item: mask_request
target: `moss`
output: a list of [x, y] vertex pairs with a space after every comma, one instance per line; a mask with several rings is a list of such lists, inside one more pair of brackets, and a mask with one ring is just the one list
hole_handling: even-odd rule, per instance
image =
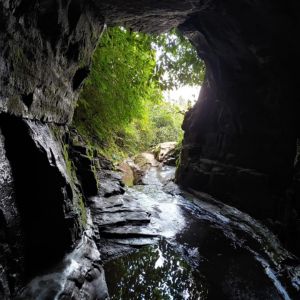
[[69, 146], [67, 144], [63, 144], [63, 154], [66, 165], [66, 170], [68, 175], [70, 179], [73, 179], [75, 175], [75, 172], [73, 164], [69, 157]]
[[177, 181], [177, 180], [179, 173], [179, 169], [181, 165], [181, 159], [182, 145], [182, 141], [180, 142], [176, 145], [175, 152], [177, 157], [176, 162], [175, 180], [176, 183]]
[[8, 111], [14, 112], [16, 114], [22, 114], [22, 113], [24, 109], [24, 104], [21, 102], [20, 97], [16, 96], [14, 96], [10, 98], [7, 105]]
[[14, 46], [14, 47], [10, 48], [12, 49], [12, 52], [10, 54], [12, 62], [14, 66], [15, 73], [24, 74], [26, 74], [28, 77], [29, 73], [32, 77], [33, 73], [31, 69], [32, 63], [33, 62], [29, 61], [24, 52], [24, 49], [19, 47], [19, 48]]
[[15, 63], [19, 65], [22, 64], [24, 64], [27, 60], [27, 59], [24, 53], [22, 48], [13, 47], [14, 51], [13, 49], [12, 57]]
[[[86, 208], [84, 202], [83, 195], [78, 190], [75, 185], [75, 182], [77, 182], [77, 178], [76, 174], [75, 167], [72, 161], [67, 157], [66, 159], [65, 157], [66, 166], [68, 175], [71, 180], [72, 192], [73, 190], [74, 198], [74, 204], [76, 209], [79, 213], [80, 215], [80, 219], [83, 226], [85, 228], [87, 224], [87, 215]], [[66, 147], [63, 148], [65, 148], [64, 152], [68, 153], [66, 149]]]
[[[74, 197], [74, 204], [75, 208], [79, 214], [80, 216], [81, 225], [85, 228], [86, 228], [87, 222], [87, 213], [83, 196], [76, 186], [76, 184], [78, 181], [76, 174], [76, 170], [74, 164], [70, 158], [69, 155], [69, 145], [65, 143], [61, 140], [62, 146], [62, 150], [66, 167], [66, 171], [69, 178], [70, 179], [70, 183]], [[56, 131], [55, 135], [60, 135], [59, 131]]]
[[77, 203], [78, 203], [78, 206], [81, 218], [80, 217], [82, 224], [85, 229], [87, 225], [87, 213], [86, 209], [82, 195], [79, 195]]

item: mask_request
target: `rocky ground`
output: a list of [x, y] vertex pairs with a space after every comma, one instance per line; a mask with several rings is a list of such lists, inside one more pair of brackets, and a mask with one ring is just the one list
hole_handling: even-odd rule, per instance
[[[142, 299], [143, 295], [152, 300], [154, 288], [147, 291], [147, 286], [162, 284], [169, 287], [183, 279], [174, 275], [178, 270], [172, 271], [172, 275], [165, 278], [169, 271], [165, 268], [174, 268], [179, 263], [182, 267], [179, 256], [190, 265], [183, 272], [192, 267], [192, 274], [200, 274], [186, 279], [196, 286], [200, 284], [195, 290], [188, 290], [191, 298], [183, 298], [176, 286], [172, 292], [160, 288], [160, 292], [183, 299], [197, 299], [198, 295], [205, 299], [298, 299], [300, 286], [300, 277], [299, 260], [285, 249], [268, 229], [245, 213], [218, 201], [209, 195], [191, 190], [195, 197], [183, 191], [173, 182], [175, 169], [156, 161], [153, 155], [147, 153], [137, 160], [145, 162], [145, 157], [149, 159], [148, 165], [150, 166], [141, 179], [139, 184], [125, 190], [121, 187], [121, 178], [115, 175], [115, 181], [112, 186], [103, 183], [110, 192], [103, 192], [101, 196], [93, 197], [90, 205], [95, 227], [101, 238], [97, 243], [102, 258], [108, 271], [107, 278], [112, 299], [131, 299]], [[137, 290], [140, 294], [129, 292], [132, 288]], [[124, 272], [124, 264], [129, 271]], [[115, 185], [119, 179], [119, 188]]]
[[[137, 248], [154, 243], [158, 237], [163, 234], [157, 226], [158, 216], [154, 214], [151, 208], [147, 210], [145, 205], [139, 201], [139, 195], [137, 191], [133, 189], [125, 189], [123, 184], [129, 182], [134, 183], [136, 187], [149, 184], [147, 173], [151, 168], [157, 168], [161, 169], [165, 161], [171, 157], [175, 149], [176, 143], [167, 143], [168, 147], [158, 147], [155, 153], [146, 152], [138, 155], [132, 159], [128, 159], [121, 163], [118, 167], [121, 173], [110, 170], [102, 170], [100, 174], [100, 195], [89, 198], [89, 205], [93, 217], [95, 232], [99, 232], [101, 239], [99, 243], [103, 259], [110, 259], [119, 255], [123, 255]], [[165, 179], [169, 182], [174, 178]], [[161, 185], [161, 183], [155, 182], [155, 184]], [[160, 160], [155, 159], [159, 156]]]
[[[135, 273], [125, 275], [116, 280], [115, 274], [121, 275], [117, 259], [122, 258], [133, 271], [136, 267], [128, 254], [137, 253], [137, 262], [144, 258], [146, 265], [137, 267], [137, 274], [146, 274], [141, 286], [135, 287], [144, 289], [150, 282], [147, 273], [170, 265], [177, 267], [176, 259], [180, 259], [180, 264], [188, 264], [187, 270], [193, 273], [198, 272], [203, 277], [187, 277], [197, 286], [195, 295], [213, 295], [226, 299], [297, 299], [300, 287], [300, 272], [298, 259], [283, 248], [275, 237], [261, 224], [246, 214], [226, 205], [203, 193], [192, 191], [197, 197], [182, 191], [173, 181], [175, 168], [167, 166], [156, 160], [154, 154], [144, 153], [134, 159], [134, 167], [143, 171], [138, 184], [132, 187], [125, 187], [123, 182], [124, 174], [113, 170], [112, 164], [103, 158], [96, 157], [101, 167], [96, 173], [96, 179], [99, 184], [99, 192], [97, 196], [87, 197], [87, 227], [81, 239], [72, 252], [66, 255], [60, 263], [37, 276], [21, 291], [18, 300], [36, 299], [83, 300], [93, 299], [102, 300], [109, 299], [109, 292], [112, 293], [112, 299], [121, 299], [117, 296], [120, 291], [125, 293], [129, 287], [126, 277], [135, 278]], [[108, 269], [108, 280], [111, 288], [115, 283], [115, 289], [108, 291], [103, 264]], [[138, 294], [134, 294], [134, 298], [129, 294], [123, 300], [132, 299], [140, 299]], [[154, 259], [156, 264], [147, 268], [147, 263]], [[166, 283], [164, 277], [155, 279]], [[213, 286], [207, 285], [207, 280], [212, 282]], [[178, 281], [177, 275], [171, 280]], [[182, 272], [177, 270], [173, 275]], [[199, 283], [203, 284], [199, 291]], [[172, 293], [176, 296], [176, 288]], [[151, 252], [152, 257], [146, 256]]]
[[[160, 217], [138, 201], [139, 195], [133, 191], [129, 191], [124, 184], [124, 172], [115, 171], [111, 162], [95, 153], [93, 154], [82, 142], [76, 132], [70, 132], [69, 141], [69, 154], [75, 166], [76, 174], [80, 180], [82, 192], [85, 196], [86, 207], [86, 228], [79, 242], [75, 245], [74, 250], [65, 256], [59, 264], [52, 265], [52, 267], [42, 271], [38, 276], [33, 278], [19, 293], [17, 300], [40, 299], [38, 300], [51, 299], [107, 299], [108, 295], [103, 268], [103, 261], [131, 252], [145, 245], [153, 244], [162, 233], [160, 227], [156, 227], [157, 222], [152, 220]], [[126, 162], [135, 176], [139, 176], [138, 184], [143, 184], [146, 172], [152, 167], [159, 167], [159, 163], [151, 153], [143, 153], [135, 158], [135, 162], [130, 160]]]

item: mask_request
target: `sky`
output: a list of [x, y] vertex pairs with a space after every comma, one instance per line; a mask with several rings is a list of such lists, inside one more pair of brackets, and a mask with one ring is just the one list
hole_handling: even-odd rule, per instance
[[175, 104], [186, 106], [189, 100], [191, 100], [193, 106], [198, 98], [200, 92], [201, 86], [183, 86], [183, 87], [169, 91], [165, 91], [164, 94], [164, 100], [168, 102], [177, 103]]
[[[186, 107], [190, 99], [192, 106], [195, 104], [198, 98], [200, 92], [201, 86], [190, 86], [186, 85], [179, 88], [174, 88], [173, 90], [169, 91], [165, 91], [163, 92], [164, 100], [168, 102], [171, 102], [180, 106]], [[161, 55], [163, 50], [161, 48], [157, 47], [154, 45], [155, 46], [156, 54], [156, 60], [158, 61]], [[166, 71], [164, 75], [167, 78], [168, 71]], [[172, 37], [176, 38], [176, 35]]]

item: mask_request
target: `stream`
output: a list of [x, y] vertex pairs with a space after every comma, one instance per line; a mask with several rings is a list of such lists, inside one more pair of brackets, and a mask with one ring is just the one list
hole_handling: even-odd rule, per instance
[[103, 194], [90, 199], [87, 228], [74, 250], [65, 256], [62, 262], [34, 278], [19, 292], [18, 300], [101, 300], [107, 299], [118, 300], [196, 300], [200, 299], [225, 300], [257, 300], [296, 300], [300, 299], [300, 268], [299, 259], [284, 249], [275, 236], [263, 225], [246, 214], [203, 193], [193, 191], [188, 192], [182, 191], [172, 180], [176, 171], [174, 167], [165, 166], [151, 168], [143, 178], [143, 184], [123, 190], [115, 172], [107, 172], [101, 181]]
[[[145, 185], [138, 185], [128, 189], [124, 196], [135, 200], [143, 209], [151, 214], [151, 220], [149, 224], [142, 225], [140, 231], [148, 234], [143, 237], [145, 246], [125, 256], [119, 256], [108, 258], [104, 266], [108, 288], [111, 299], [120, 300], [181, 299], [273, 299], [300, 299], [299, 288], [300, 288], [298, 260], [283, 248], [273, 234], [260, 223], [236, 209], [221, 203], [207, 195], [199, 193], [196, 197], [179, 189], [170, 179], [174, 177], [175, 168], [166, 166], [160, 168], [150, 168], [143, 181]], [[136, 237], [123, 235], [115, 242], [125, 245], [138, 239]], [[149, 234], [159, 232], [158, 236]], [[126, 230], [130, 230], [127, 225]]]

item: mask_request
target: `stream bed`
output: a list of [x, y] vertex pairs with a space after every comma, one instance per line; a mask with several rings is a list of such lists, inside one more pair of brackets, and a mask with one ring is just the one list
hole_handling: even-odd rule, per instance
[[196, 300], [202, 299], [219, 300], [278, 300], [300, 300], [300, 268], [299, 259], [284, 249], [276, 237], [262, 224], [248, 215], [234, 208], [220, 202], [208, 195], [198, 192], [187, 193], [183, 191], [172, 181], [175, 171], [173, 167], [151, 167], [143, 179], [143, 184], [124, 190], [114, 173], [107, 173], [101, 182], [103, 194], [90, 199], [87, 222], [87, 228], [73, 250], [65, 256], [61, 262], [32, 279], [20, 292], [16, 299], [21, 300], [103, 300], [109, 299], [116, 300]]
[[[165, 166], [161, 168], [151, 168], [144, 178], [144, 184], [128, 189], [124, 196], [132, 199], [151, 215], [149, 223], [142, 226], [151, 233], [159, 233], [143, 237], [149, 242], [124, 256], [117, 255], [107, 259], [104, 266], [108, 288], [111, 299], [119, 300], [200, 299], [260, 299], [264, 300], [289, 299], [300, 299], [299, 260], [283, 248], [275, 237], [270, 231], [257, 221], [236, 209], [221, 203], [207, 195], [199, 193], [196, 197], [180, 190], [170, 179], [174, 176], [175, 168]], [[125, 245], [138, 238], [125, 235], [118, 239], [117, 243]]]

